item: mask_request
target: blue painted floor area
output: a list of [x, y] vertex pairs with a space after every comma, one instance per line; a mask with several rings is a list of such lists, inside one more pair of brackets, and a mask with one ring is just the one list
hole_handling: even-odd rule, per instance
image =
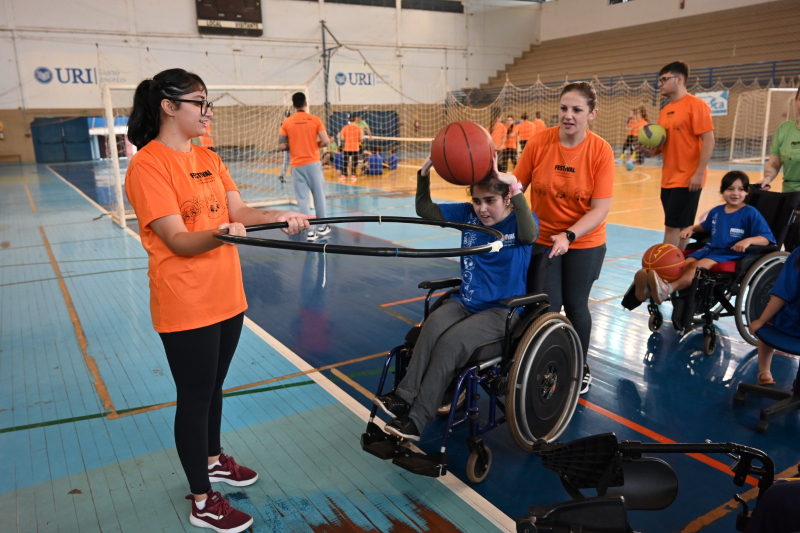
[[[0, 467], [0, 512], [16, 518], [17, 531], [140, 531], [145, 523], [166, 531], [194, 530], [187, 522], [187, 486], [173, 447], [171, 405], [132, 415], [130, 411], [174, 401], [174, 387], [158, 337], [150, 325], [145, 254], [136, 238], [105, 219], [95, 220], [99, 211], [45, 167], [0, 165], [0, 448], [7, 453]], [[254, 531], [491, 531], [498, 529], [440, 481], [416, 476], [361, 452], [358, 439], [366, 424], [361, 416], [371, 404], [360, 389], [375, 391], [384, 358], [378, 357], [337, 368], [361, 388], [352, 387], [329, 370], [321, 373], [353, 398], [334, 394], [307, 375], [264, 384], [227, 396], [223, 424], [225, 450], [261, 473], [262, 481], [248, 488], [226, 491], [231, 503], [255, 516]], [[800, 412], [772, 421], [768, 435], [758, 435], [752, 428], [766, 400], [749, 399], [746, 406], [732, 406], [732, 394], [739, 381], [756, 381], [756, 350], [741, 339], [731, 318], [717, 323], [720, 343], [714, 356], [702, 355], [702, 332], [679, 335], [670, 327], [670, 304], [662, 306], [666, 323], [659, 333], [650, 333], [646, 307], [629, 312], [619, 305], [646, 248], [661, 240], [661, 232], [609, 225], [606, 261], [589, 301], [594, 323], [589, 356], [594, 382], [560, 441], [612, 431], [621, 439], [652, 442], [655, 435], [677, 442], [736, 442], [768, 451], [780, 473], [800, 462], [795, 444]], [[258, 331], [258, 326], [314, 368], [385, 352], [402, 341], [410, 326], [422, 318], [424, 291], [416, 287], [420, 281], [460, 275], [458, 262], [450, 259], [381, 258], [322, 254], [239, 246], [252, 329], [245, 329], [225, 386], [231, 388], [298, 372], [298, 368]], [[488, 478], [479, 485], [466, 480], [466, 428], [458, 427], [450, 438], [448, 479], [457, 478], [513, 520], [530, 507], [569, 499], [556, 474], [542, 468], [539, 460], [517, 447], [503, 426], [485, 436], [494, 458]], [[631, 513], [633, 529], [651, 532], [680, 531], [748, 489], [734, 486], [729, 474], [685, 455], [663, 456], [677, 471], [681, 486], [677, 501], [666, 511]], [[459, 233], [448, 229], [397, 224], [338, 224], [325, 242], [370, 247], [454, 248], [460, 245]], [[414, 216], [414, 196], [334, 183], [338, 196], [328, 199], [328, 216], [371, 215]], [[798, 360], [776, 355], [772, 370], [781, 387], [790, 388]], [[429, 453], [438, 451], [444, 424], [438, 420], [425, 430], [420, 448]], [[691, 531], [720, 532], [734, 530], [735, 511]], [[84, 352], [51, 260], [52, 255], [86, 340]], [[104, 401], [86, 357], [94, 363], [107, 393]], [[275, 231], [260, 236], [297, 240]], [[710, 456], [724, 466], [731, 462], [724, 456]]]

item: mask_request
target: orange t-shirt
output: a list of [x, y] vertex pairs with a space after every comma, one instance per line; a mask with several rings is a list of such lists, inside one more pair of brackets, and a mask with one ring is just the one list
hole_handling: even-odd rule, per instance
[[137, 215], [142, 245], [148, 254], [148, 268], [151, 314], [155, 330], [160, 333], [190, 330], [218, 323], [244, 312], [247, 308], [237, 247], [224, 245], [197, 256], [183, 256], [173, 253], [150, 227], [152, 221], [170, 215], [181, 215], [188, 231], [202, 231], [214, 229], [221, 224], [230, 222], [226, 192], [238, 190], [220, 156], [209, 150], [192, 145], [190, 153], [178, 152], [154, 140], [136, 153], [129, 163], [125, 183], [126, 194]]
[[292, 168], [298, 167], [320, 161], [318, 134], [326, 132], [320, 118], [303, 111], [298, 111], [283, 121], [279, 135], [287, 137]]
[[533, 122], [533, 135], [537, 135], [536, 134], [547, 129], [545, 122], [540, 119], [535, 119]]
[[635, 123], [633, 128], [633, 132], [628, 134], [631, 134], [635, 136], [638, 136], [640, 129], [648, 124], [647, 120], [643, 119], [641, 119]]
[[211, 135], [211, 124], [209, 123], [206, 127], [206, 131], [200, 138], [201, 146], [208, 148], [211, 147], [215, 147], [213, 139]]
[[344, 140], [344, 146], [343, 151], [348, 152], [358, 152], [363, 134], [361, 128], [354, 123], [347, 124], [349, 125], [344, 126], [340, 133]]
[[[678, 100], [667, 104], [659, 113], [658, 123], [666, 129], [666, 140], [662, 148], [663, 163], [662, 172], [662, 188], [670, 188], [687, 187], [690, 180], [696, 171], [699, 165], [702, 142], [699, 135], [714, 130], [710, 108], [701, 98], [688, 94]], [[707, 174], [707, 168], [703, 178], [703, 187], [705, 185]]]
[[532, 123], [527, 120], [523, 120], [517, 127], [517, 131], [520, 141], [526, 141], [534, 135], [534, 127]]
[[492, 130], [491, 136], [496, 146], [499, 146], [501, 150], [503, 147], [503, 139], [507, 132], [507, 127], [502, 123], [497, 122]]
[[[530, 185], [531, 209], [540, 219], [538, 244], [551, 245], [550, 237], [566, 230], [590, 210], [592, 199], [612, 198], [615, 171], [613, 150], [607, 142], [589, 130], [584, 141], [574, 148], [566, 148], [559, 143], [559, 126], [545, 130], [528, 141], [513, 172], [524, 186]], [[606, 226], [605, 221], [589, 233], [575, 240], [569, 247], [576, 249], [593, 248], [606, 243]]]
[[502, 149], [506, 149], [517, 150], [517, 138], [518, 132], [515, 127], [514, 129], [507, 129], [506, 142]]

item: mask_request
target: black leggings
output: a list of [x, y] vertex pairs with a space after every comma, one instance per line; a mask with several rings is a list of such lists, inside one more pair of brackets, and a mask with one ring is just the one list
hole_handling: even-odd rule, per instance
[[498, 159], [498, 170], [501, 172], [506, 172], [508, 168], [509, 161], [513, 162], [516, 166], [517, 162], [517, 149], [503, 149], [500, 153]]
[[[565, 255], [553, 257], [545, 271], [545, 279], [544, 290], [548, 294], [551, 312], [560, 312], [563, 304], [565, 314], [572, 324], [580, 339], [585, 360], [588, 352], [592, 323], [592, 319], [589, 309], [589, 295], [593, 284], [599, 277], [606, 250], [606, 244], [597, 247], [582, 249], [569, 249]], [[550, 249], [550, 246], [536, 243], [532, 250], [532, 254], [537, 254]]]
[[179, 457], [193, 494], [204, 494], [211, 488], [208, 475], [208, 457], [218, 455], [221, 449], [220, 436], [222, 409], [222, 386], [240, 337], [244, 312], [227, 320], [205, 327], [184, 331], [160, 334], [177, 390], [177, 406], [175, 418], [175, 441]]

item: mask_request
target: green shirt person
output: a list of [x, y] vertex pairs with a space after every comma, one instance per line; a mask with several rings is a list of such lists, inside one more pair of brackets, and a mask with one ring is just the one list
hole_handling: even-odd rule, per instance
[[783, 166], [783, 192], [795, 192], [800, 191], [800, 87], [795, 96], [795, 105], [798, 119], [784, 122], [778, 128], [773, 137], [768, 161], [764, 170], [764, 177], [760, 183], [762, 187], [769, 188], [769, 184], [776, 176]]

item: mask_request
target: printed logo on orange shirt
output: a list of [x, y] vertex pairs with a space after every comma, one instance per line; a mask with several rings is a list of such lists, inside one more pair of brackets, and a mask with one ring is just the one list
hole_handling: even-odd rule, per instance
[[209, 170], [208, 170], [196, 173], [190, 173], [190, 176], [194, 179], [199, 179], [203, 177], [208, 177], [213, 175], [213, 173]]
[[576, 172], [575, 167], [572, 167], [564, 165], [555, 165], [555, 170], [558, 171], [574, 173]]

